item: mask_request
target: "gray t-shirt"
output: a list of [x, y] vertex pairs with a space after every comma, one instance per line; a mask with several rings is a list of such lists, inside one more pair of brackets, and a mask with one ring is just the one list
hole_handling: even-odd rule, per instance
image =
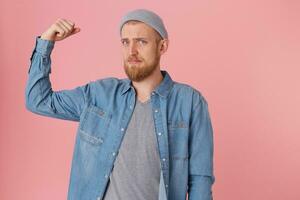
[[137, 101], [130, 121], [115, 161], [114, 167], [111, 174], [107, 190], [103, 200], [157, 200], [158, 198], [160, 174], [160, 161], [155, 132], [152, 111], [150, 99], [145, 102]]

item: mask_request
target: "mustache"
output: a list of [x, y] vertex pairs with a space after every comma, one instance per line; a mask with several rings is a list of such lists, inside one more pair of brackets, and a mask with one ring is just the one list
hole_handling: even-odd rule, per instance
[[134, 57], [130, 57], [127, 59], [129, 62], [136, 61], [140, 61], [142, 60]]

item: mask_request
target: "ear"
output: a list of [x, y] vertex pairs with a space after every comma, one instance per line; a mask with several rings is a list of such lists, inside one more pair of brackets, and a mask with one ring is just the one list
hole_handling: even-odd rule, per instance
[[159, 43], [160, 50], [159, 48], [160, 55], [164, 54], [167, 50], [169, 45], [169, 40], [167, 39], [162, 39]]

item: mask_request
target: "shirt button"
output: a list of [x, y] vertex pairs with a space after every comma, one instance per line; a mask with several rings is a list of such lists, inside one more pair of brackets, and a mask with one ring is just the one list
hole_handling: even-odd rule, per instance
[[124, 130], [124, 128], [121, 128], [122, 133]]
[[158, 109], [155, 109], [155, 112], [158, 112]]
[[162, 133], [160, 132], [158, 133], [159, 137]]
[[156, 93], [153, 92], [150, 94], [154, 95]]
[[107, 173], [105, 176], [106, 180], [108, 177]]
[[164, 158], [161, 160], [165, 162], [167, 160]]
[[114, 156], [117, 154], [114, 152], [111, 154]]
[[166, 188], [168, 187], [167, 183], [166, 186], [165, 184]]
[[130, 109], [134, 108], [132, 107], [134, 106], [130, 105]]

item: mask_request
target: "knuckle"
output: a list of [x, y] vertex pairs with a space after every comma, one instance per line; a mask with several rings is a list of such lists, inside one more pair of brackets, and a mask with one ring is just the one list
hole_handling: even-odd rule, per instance
[[68, 21], [71, 26], [74, 26], [74, 22], [69, 20]]

